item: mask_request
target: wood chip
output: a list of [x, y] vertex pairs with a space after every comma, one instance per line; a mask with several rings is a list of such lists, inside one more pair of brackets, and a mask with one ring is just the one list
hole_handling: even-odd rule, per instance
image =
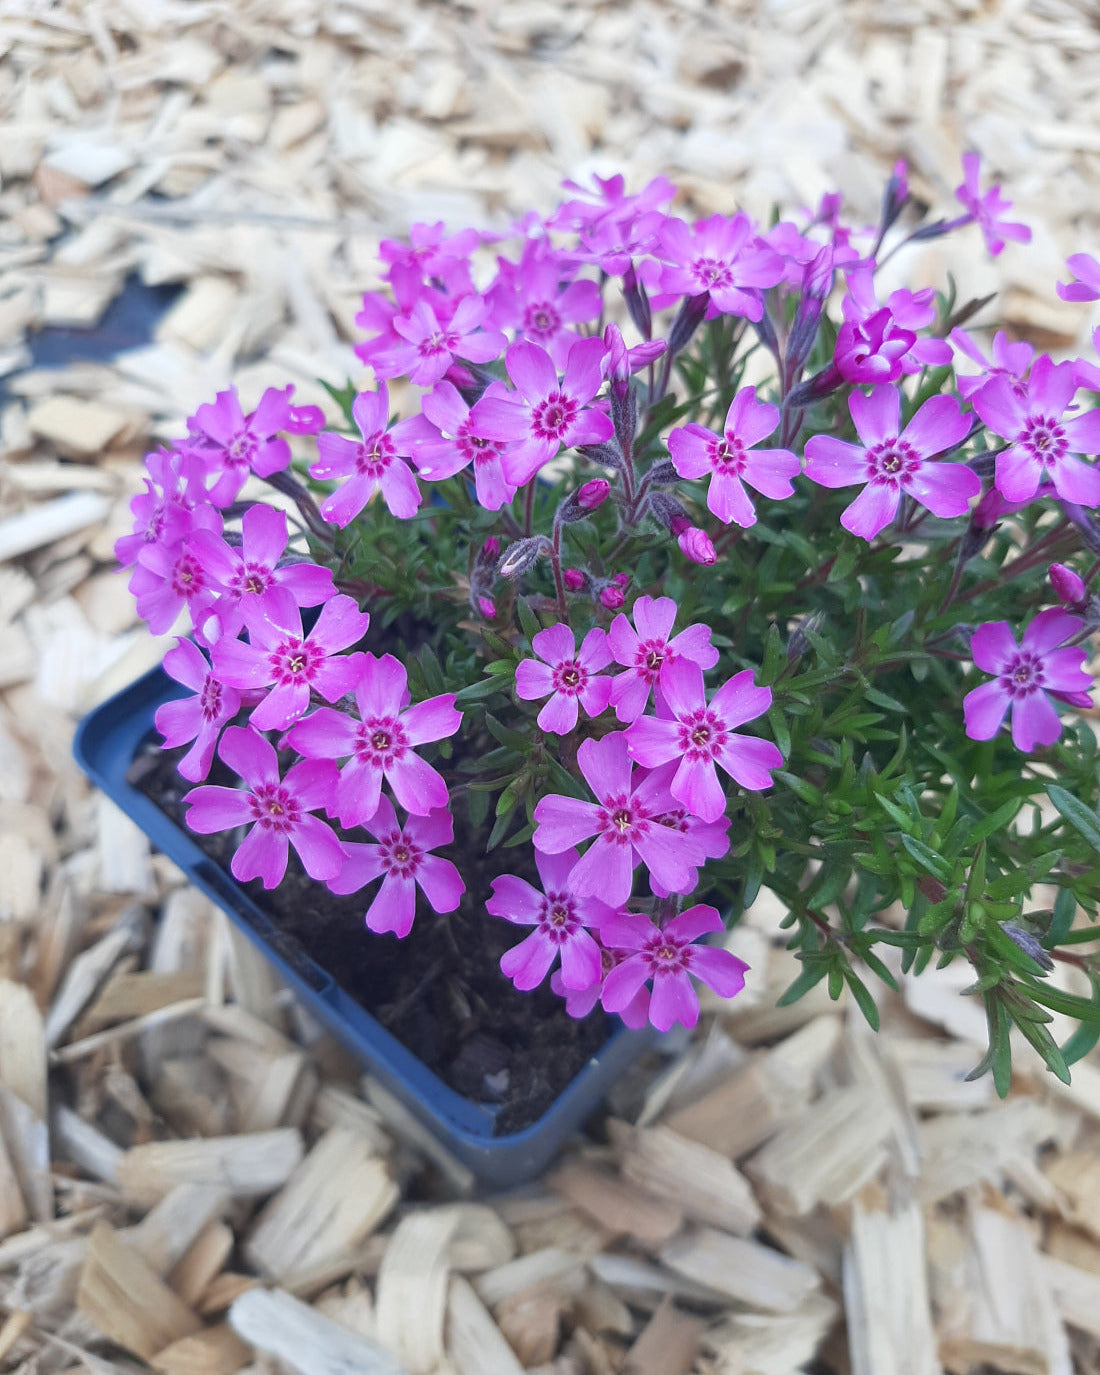
[[283, 1186], [302, 1160], [301, 1134], [291, 1128], [272, 1131], [239, 1136], [177, 1141], [153, 1142], [131, 1148], [119, 1158], [114, 1176], [125, 1198], [137, 1206], [151, 1207], [181, 1183], [207, 1184], [223, 1188], [234, 1198], [260, 1198]]
[[660, 1253], [660, 1260], [674, 1271], [748, 1306], [772, 1312], [791, 1312], [820, 1286], [820, 1278], [811, 1268], [761, 1244], [709, 1228], [699, 1227], [663, 1247]]
[[77, 1303], [79, 1310], [101, 1334], [147, 1361], [172, 1343], [199, 1330], [201, 1321], [158, 1276], [154, 1270], [106, 1224], [101, 1223], [93, 1230], [81, 1275]]
[[683, 1221], [683, 1212], [672, 1203], [656, 1201], [628, 1182], [619, 1180], [608, 1172], [591, 1167], [578, 1160], [570, 1160], [547, 1178], [547, 1184], [594, 1218], [614, 1236], [629, 1235], [646, 1248], [658, 1248], [679, 1231]]
[[257, 1349], [275, 1357], [301, 1375], [403, 1375], [410, 1375], [406, 1367], [382, 1345], [352, 1333], [284, 1292], [253, 1289], [234, 1300], [228, 1319], [234, 1332]]
[[870, 1190], [854, 1202], [851, 1219], [851, 1236], [844, 1259], [844, 1290], [853, 1375], [938, 1375], [939, 1369], [926, 1272], [923, 1218], [915, 1202], [891, 1211]]
[[378, 1339], [401, 1359], [412, 1375], [426, 1375], [436, 1369], [444, 1355], [444, 1324], [447, 1304], [448, 1250], [459, 1219], [453, 1209], [440, 1209], [414, 1213], [401, 1220], [386, 1249], [379, 1272], [376, 1295]]

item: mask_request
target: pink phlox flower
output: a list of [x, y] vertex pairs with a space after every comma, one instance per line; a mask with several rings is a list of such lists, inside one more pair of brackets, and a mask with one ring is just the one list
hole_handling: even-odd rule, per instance
[[992, 186], [983, 195], [979, 190], [979, 176], [980, 156], [975, 152], [967, 152], [962, 157], [964, 180], [956, 189], [955, 195], [968, 213], [968, 217], [979, 224], [989, 254], [996, 256], [1004, 249], [1006, 240], [1023, 243], [1031, 241], [1031, 231], [1025, 224], [1004, 220], [1004, 214], [1013, 204], [1000, 196], [1000, 185]]
[[336, 766], [328, 760], [301, 760], [291, 766], [281, 779], [275, 748], [255, 729], [230, 726], [224, 732], [218, 750], [221, 759], [245, 782], [245, 788], [204, 785], [190, 791], [182, 799], [189, 807], [185, 822], [195, 833], [208, 834], [250, 824], [251, 828], [231, 860], [231, 872], [241, 883], [258, 877], [268, 890], [277, 886], [285, 874], [291, 845], [311, 878], [324, 881], [334, 879], [344, 866], [344, 848], [332, 829], [312, 812], [329, 806], [336, 783]]
[[170, 629], [185, 606], [197, 633], [220, 595], [218, 585], [199, 554], [191, 546], [193, 533], [203, 529], [220, 532], [222, 524], [221, 514], [213, 506], [199, 505], [189, 512], [190, 532], [180, 543], [146, 542], [141, 547], [127, 587], [134, 596], [138, 614], [147, 621], [154, 635], [166, 634]]
[[482, 329], [488, 311], [484, 300], [479, 295], [468, 295], [450, 304], [450, 312], [442, 314], [424, 299], [419, 299], [408, 313], [394, 316], [392, 328], [402, 341], [395, 347], [374, 353], [371, 360], [376, 377], [383, 378], [407, 375], [410, 381], [421, 386], [432, 386], [445, 375], [456, 358], [475, 363], [491, 362], [502, 354], [507, 344], [506, 336], [498, 330]]
[[498, 279], [488, 294], [491, 305], [491, 320], [496, 327], [515, 330], [517, 339], [535, 343], [547, 352], [559, 370], [564, 369], [570, 350], [580, 336], [572, 326], [597, 320], [603, 308], [602, 296], [596, 282], [584, 279], [566, 280], [570, 274], [558, 255], [539, 240], [526, 244], [520, 263], [512, 265], [501, 261]]
[[[1074, 379], [1078, 388], [1084, 389], [1100, 394], [1100, 367], [1085, 359], [1079, 358], [1073, 361], [1074, 373]], [[1092, 341], [1094, 351], [1100, 355], [1100, 326], [1093, 332]]]
[[425, 281], [438, 280], [450, 294], [469, 294], [474, 289], [470, 271], [470, 256], [478, 247], [480, 235], [476, 229], [470, 227], [449, 236], [442, 221], [433, 224], [415, 223], [410, 227], [408, 241], [383, 239], [379, 246], [379, 257], [389, 265], [390, 281], [402, 270]]
[[973, 633], [970, 650], [977, 668], [996, 677], [969, 692], [963, 702], [966, 733], [974, 740], [989, 740], [997, 733], [1007, 713], [1011, 712], [1012, 743], [1024, 753], [1055, 742], [1063, 726], [1050, 696], [1079, 707], [1090, 707], [1092, 676], [1085, 670], [1086, 652], [1082, 647], [1058, 647], [1084, 630], [1084, 621], [1056, 607], [1039, 613], [1026, 628], [1019, 647], [1007, 622], [986, 623]]
[[319, 459], [309, 467], [311, 475], [317, 479], [345, 478], [340, 486], [321, 503], [321, 515], [342, 529], [358, 514], [379, 489], [391, 514], [400, 519], [411, 518], [420, 506], [422, 497], [411, 469], [404, 460], [410, 453], [410, 421], [401, 421], [390, 427], [388, 420], [388, 389], [383, 381], [378, 391], [361, 393], [354, 400], [352, 410], [361, 438], [357, 441], [338, 434], [324, 433], [317, 436]]
[[305, 757], [347, 760], [341, 771], [336, 797], [336, 815], [344, 827], [367, 823], [377, 810], [383, 778], [388, 782], [402, 808], [421, 817], [448, 804], [448, 785], [438, 771], [413, 752], [416, 746], [453, 735], [461, 723], [461, 713], [454, 708], [455, 694], [449, 692], [408, 707], [407, 670], [391, 654], [378, 658], [370, 653], [361, 656], [359, 675], [353, 691], [360, 720], [333, 709], [321, 708], [293, 726], [286, 740]]
[[[441, 481], [453, 476], [472, 464], [478, 503], [488, 510], [495, 511], [510, 503], [517, 489], [506, 481], [503, 466], [504, 442], [481, 435], [471, 409], [451, 382], [443, 380], [422, 401], [422, 414], [415, 428], [410, 421], [409, 435], [413, 459], [421, 476], [432, 481]], [[483, 395], [489, 397], [505, 397], [508, 393], [503, 383], [492, 382]]]
[[701, 903], [677, 915], [662, 928], [642, 914], [616, 913], [600, 931], [604, 941], [631, 952], [605, 978], [602, 999], [605, 1009], [613, 1013], [628, 1005], [647, 981], [653, 982], [648, 1018], [654, 1027], [665, 1033], [677, 1022], [691, 1029], [698, 1022], [699, 1000], [691, 979], [699, 980], [723, 998], [731, 998], [743, 989], [748, 965], [730, 952], [716, 947], [696, 944], [701, 936], [723, 930], [723, 921], [715, 908]]
[[1012, 341], [1004, 331], [998, 330], [994, 336], [990, 357], [984, 354], [971, 334], [960, 328], [955, 328], [948, 337], [955, 350], [978, 364], [981, 370], [978, 374], [964, 374], [956, 371], [956, 384], [961, 398], [968, 400], [995, 377], [1002, 376], [1006, 378], [1018, 397], [1026, 397], [1026, 379], [1035, 351], [1033, 346], [1025, 341]]
[[772, 704], [772, 690], [754, 684], [752, 670], [745, 670], [733, 676], [715, 692], [708, 705], [701, 670], [697, 662], [681, 657], [668, 664], [661, 673], [661, 687], [672, 719], [643, 716], [635, 720], [624, 735], [631, 758], [652, 769], [677, 758], [679, 762], [669, 788], [672, 797], [705, 822], [715, 822], [725, 810], [726, 799], [715, 768], [720, 765], [741, 787], [757, 791], [772, 786], [770, 771], [782, 765], [782, 754], [771, 741], [739, 733], [735, 728], [764, 714]]
[[781, 418], [777, 406], [757, 401], [755, 386], [740, 389], [728, 409], [722, 435], [694, 423], [672, 430], [667, 444], [677, 473], [689, 479], [711, 475], [707, 496], [708, 509], [723, 523], [749, 527], [757, 521], [754, 505], [745, 490], [744, 483], [776, 500], [794, 495], [791, 479], [801, 471], [799, 459], [787, 449], [754, 449], [758, 443], [777, 429]]
[[949, 394], [930, 397], [899, 434], [901, 393], [893, 386], [877, 386], [867, 394], [854, 391], [849, 400], [849, 410], [863, 445], [852, 444], [828, 435], [815, 436], [806, 443], [806, 477], [828, 488], [867, 484], [839, 518], [843, 527], [868, 542], [895, 518], [902, 495], [908, 495], [943, 519], [967, 514], [970, 500], [981, 492], [981, 480], [969, 467], [931, 459], [961, 443], [971, 429], [972, 419]]
[[664, 176], [653, 178], [639, 193], [629, 194], [625, 192], [625, 179], [620, 173], [606, 179], [593, 174], [593, 188], [568, 180], [563, 183], [564, 189], [578, 193], [575, 197], [564, 202], [546, 222], [549, 228], [567, 228], [591, 232], [594, 227], [609, 220], [620, 222], [651, 212], [671, 202], [677, 194], [675, 186]]
[[786, 270], [783, 258], [754, 233], [752, 221], [740, 211], [732, 217], [716, 214], [689, 227], [684, 221], [669, 217], [661, 228], [659, 256], [665, 263], [660, 275], [660, 290], [675, 296], [709, 294], [711, 313], [732, 314], [757, 322], [763, 315], [762, 290], [783, 280]]
[[622, 219], [606, 218], [581, 231], [578, 247], [567, 256], [578, 263], [592, 263], [608, 276], [620, 277], [640, 259], [659, 250], [659, 235], [667, 216], [660, 212], [652, 211]]
[[307, 711], [314, 691], [331, 703], [353, 689], [360, 668], [358, 657], [340, 653], [363, 638], [371, 619], [350, 596], [338, 595], [326, 601], [314, 627], [304, 636], [299, 609], [285, 590], [277, 589], [271, 613], [253, 618], [248, 627], [249, 641], [222, 639], [213, 647], [214, 670], [223, 683], [241, 689], [271, 688], [251, 714], [250, 723], [259, 730], [284, 730]]
[[1056, 288], [1059, 297], [1063, 300], [1071, 302], [1090, 302], [1100, 299], [1100, 262], [1090, 254], [1081, 253], [1069, 256], [1066, 264], [1073, 276], [1074, 280], [1066, 284], [1059, 283]]
[[561, 381], [550, 355], [538, 345], [527, 342], [515, 343], [506, 354], [506, 367], [517, 392], [506, 397], [484, 396], [472, 407], [472, 419], [480, 434], [492, 439], [513, 443], [503, 457], [505, 479], [517, 489], [531, 480], [541, 467], [565, 447], [605, 442], [614, 436], [614, 427], [606, 413], [589, 405], [603, 383], [602, 364], [606, 348], [601, 336], [579, 340], [571, 347]]
[[647, 367], [667, 351], [667, 342], [663, 340], [646, 340], [628, 348], [617, 325], [612, 321], [605, 328], [603, 337], [607, 350], [602, 365], [604, 376], [612, 382], [613, 390], [617, 387], [625, 394], [630, 377]]
[[336, 594], [331, 571], [309, 562], [294, 562], [279, 566], [289, 539], [286, 513], [263, 503], [254, 503], [242, 516], [242, 541], [240, 547], [233, 547], [212, 531], [197, 531], [190, 539], [191, 547], [219, 588], [220, 595], [216, 610], [221, 635], [207, 635], [211, 639], [237, 635], [242, 626], [276, 614], [280, 588], [300, 607], [318, 606]]
[[[187, 450], [153, 451], [145, 456], [145, 491], [135, 496], [129, 504], [134, 517], [133, 533], [119, 538], [114, 547], [115, 557], [123, 567], [133, 565], [146, 545], [159, 544], [170, 549], [179, 546], [196, 525], [191, 512], [207, 503], [202, 466], [198, 458]], [[220, 525], [220, 521], [210, 523]]]
[[576, 727], [580, 706], [590, 718], [598, 715], [607, 708], [612, 686], [612, 679], [600, 672], [611, 663], [612, 653], [606, 632], [597, 626], [589, 630], [578, 651], [573, 632], [567, 624], [559, 623], [535, 633], [531, 647], [537, 658], [523, 660], [517, 665], [515, 678], [516, 692], [521, 699], [530, 701], [551, 697], [536, 718], [540, 729], [560, 735], [566, 735]]
[[868, 318], [847, 320], [839, 327], [834, 352], [834, 362], [844, 381], [854, 384], [895, 382], [904, 372], [902, 360], [918, 342], [915, 332], [901, 329], [896, 324], [888, 307], [883, 307]]
[[693, 660], [704, 670], [712, 668], [718, 662], [718, 651], [711, 643], [711, 627], [698, 623], [689, 626], [675, 636], [671, 635], [678, 607], [672, 597], [652, 598], [643, 594], [637, 598], [632, 608], [633, 626], [626, 615], [617, 615], [608, 630], [608, 643], [615, 661], [628, 671], [613, 677], [609, 701], [621, 723], [630, 723], [644, 712], [652, 690], [657, 692], [657, 702], [663, 702], [659, 682], [663, 667], [680, 656]]
[[1100, 410], [1067, 416], [1078, 384], [1072, 362], [1056, 364], [1045, 354], [1033, 363], [1025, 396], [1021, 397], [1005, 377], [997, 376], [973, 395], [972, 404], [981, 419], [995, 433], [1009, 441], [1008, 447], [996, 454], [995, 485], [1009, 501], [1024, 501], [1034, 496], [1045, 476], [1049, 476], [1060, 498], [1088, 508], [1100, 505], [1100, 472], [1076, 455], [1100, 453]]
[[536, 928], [519, 944], [501, 956], [501, 970], [520, 991], [528, 991], [539, 985], [560, 956], [562, 984], [569, 990], [582, 990], [600, 982], [601, 970], [600, 946], [590, 933], [612, 914], [613, 909], [592, 894], [575, 894], [571, 880], [572, 871], [578, 860], [577, 850], [571, 849], [552, 855], [535, 851], [536, 866], [543, 888], [541, 892], [525, 880], [509, 874], [493, 879], [492, 894], [485, 905], [488, 912], [512, 923]]
[[344, 841], [346, 860], [338, 876], [328, 881], [328, 888], [340, 895], [352, 894], [381, 876], [383, 881], [364, 917], [367, 927], [375, 933], [392, 933], [401, 939], [409, 934], [415, 918], [417, 885], [436, 913], [452, 912], [458, 906], [466, 887], [454, 863], [430, 852], [453, 841], [453, 817], [446, 808], [433, 809], [425, 815], [412, 815], [401, 825], [388, 798], [380, 797], [376, 810], [365, 826], [379, 843], [373, 844]]
[[664, 887], [673, 892], [688, 892], [693, 872], [704, 859], [698, 842], [661, 824], [657, 819], [676, 805], [662, 778], [650, 774], [635, 781], [625, 736], [619, 733], [583, 741], [577, 753], [577, 763], [597, 802], [588, 802], [561, 795], [542, 796], [535, 808], [534, 848], [543, 853], [557, 854], [589, 838], [596, 837], [572, 872], [573, 889], [579, 894], [596, 895], [614, 907], [629, 899], [636, 865], [642, 861]]
[[165, 672], [176, 681], [191, 689], [195, 695], [166, 702], [157, 709], [154, 720], [156, 728], [164, 738], [163, 749], [175, 748], [194, 740], [193, 746], [177, 765], [181, 777], [196, 783], [207, 777], [222, 727], [235, 718], [241, 706], [241, 698], [237, 691], [219, 681], [199, 648], [190, 640], [180, 639], [175, 647], [165, 654], [163, 665]]
[[265, 478], [289, 466], [291, 454], [287, 441], [279, 433], [286, 430], [291, 418], [291, 406], [287, 390], [267, 388], [255, 411], [245, 418], [235, 389], [218, 393], [215, 403], [202, 404], [188, 423], [193, 450], [204, 465], [210, 485], [209, 500], [222, 508], [235, 500], [251, 472]]

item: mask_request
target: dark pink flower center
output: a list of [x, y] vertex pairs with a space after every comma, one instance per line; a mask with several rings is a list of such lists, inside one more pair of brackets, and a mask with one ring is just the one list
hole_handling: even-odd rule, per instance
[[298, 682], [312, 682], [325, 659], [323, 652], [305, 640], [288, 638], [269, 654], [269, 664], [276, 684], [281, 685]]
[[870, 482], [895, 488], [903, 488], [922, 466], [923, 458], [909, 443], [894, 436], [880, 442], [865, 451]]
[[301, 810], [296, 799], [282, 783], [266, 783], [256, 786], [251, 795], [249, 801], [253, 818], [263, 830], [288, 833], [301, 821]]
[[1001, 686], [1014, 698], [1026, 697], [1041, 689], [1044, 681], [1042, 662], [1039, 657], [1027, 651], [1023, 651], [1013, 655], [1000, 677]]
[[690, 761], [708, 761], [721, 753], [728, 740], [728, 734], [725, 725], [713, 711], [707, 708], [699, 708], [686, 716], [678, 718], [678, 743], [681, 754]]
[[406, 836], [403, 831], [394, 830], [380, 840], [379, 851], [379, 860], [387, 873], [394, 874], [403, 879], [414, 878], [424, 858], [424, 851]]
[[722, 474], [740, 475], [744, 471], [745, 463], [745, 449], [743, 443], [734, 435], [728, 432], [723, 439], [709, 441], [707, 445], [707, 457], [715, 471]]
[[206, 588], [206, 575], [201, 565], [195, 557], [185, 550], [177, 560], [172, 573], [172, 587], [174, 592], [181, 597], [188, 599], [196, 596]]
[[1049, 465], [1054, 463], [1067, 452], [1068, 446], [1065, 431], [1056, 418], [1042, 415], [1029, 415], [1023, 429], [1017, 436], [1015, 442], [1024, 448], [1036, 459]]
[[470, 420], [466, 419], [460, 426], [456, 435], [456, 444], [466, 463], [473, 461], [475, 468], [499, 457], [502, 451], [502, 444], [471, 432]]
[[623, 846], [634, 845], [648, 834], [652, 819], [644, 805], [631, 794], [608, 795], [604, 800], [597, 814], [597, 825], [600, 836], [608, 843]]
[[579, 696], [587, 686], [589, 678], [588, 672], [578, 660], [565, 660], [555, 666], [553, 670], [553, 684], [554, 690], [561, 692], [568, 696]]
[[445, 353], [450, 354], [454, 352], [459, 342], [459, 338], [456, 333], [438, 330], [420, 341], [417, 346], [419, 355], [423, 357], [431, 357]]
[[564, 945], [580, 929], [582, 924], [576, 916], [575, 900], [568, 892], [548, 891], [540, 903], [538, 924], [542, 934], [557, 945]]
[[692, 270], [697, 280], [707, 289], [732, 285], [733, 279], [729, 263], [726, 261], [707, 256], [700, 256], [692, 261]]
[[220, 716], [222, 708], [222, 684], [215, 679], [212, 675], [208, 674], [205, 678], [199, 696], [199, 704], [204, 720], [210, 723], [217, 721]]
[[258, 446], [256, 438], [250, 431], [245, 430], [234, 437], [226, 447], [226, 451], [231, 461], [243, 463], [251, 463], [257, 452]]
[[578, 410], [578, 404], [574, 398], [560, 391], [555, 391], [536, 405], [532, 413], [532, 431], [537, 438], [562, 441], [575, 420]]
[[230, 591], [238, 596], [251, 595], [261, 595], [270, 588], [274, 580], [272, 571], [268, 566], [255, 562], [247, 562], [239, 567], [230, 584]]
[[656, 934], [648, 940], [642, 954], [650, 976], [655, 977], [665, 976], [690, 969], [693, 953], [690, 945], [663, 932]]
[[663, 663], [670, 662], [674, 656], [670, 651], [666, 641], [659, 639], [653, 639], [645, 641], [640, 641], [635, 651], [635, 670], [650, 684], [657, 680]]
[[655, 822], [669, 829], [682, 834], [688, 833], [690, 829], [688, 814], [685, 809], [681, 808], [664, 813], [654, 818]]
[[357, 759], [376, 768], [389, 769], [404, 757], [410, 746], [407, 734], [396, 716], [372, 717], [358, 725], [354, 745], [354, 752]]
[[396, 455], [396, 448], [390, 436], [384, 432], [380, 431], [373, 434], [363, 442], [357, 445], [354, 462], [356, 472], [374, 481], [381, 481]]
[[561, 317], [555, 307], [548, 302], [538, 302], [527, 306], [524, 315], [524, 333], [532, 337], [551, 336], [557, 333], [562, 327]]

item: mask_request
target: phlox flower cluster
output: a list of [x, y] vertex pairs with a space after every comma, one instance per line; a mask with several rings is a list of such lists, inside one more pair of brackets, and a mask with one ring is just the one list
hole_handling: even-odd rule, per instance
[[[179, 748], [192, 829], [239, 833], [233, 874], [277, 886], [294, 850], [308, 875], [338, 894], [363, 893], [366, 926], [404, 937], [424, 904], [442, 916], [467, 903], [529, 931], [500, 964], [521, 991], [550, 981], [576, 1016], [595, 1007], [664, 1029], [698, 1019], [697, 982], [728, 998], [743, 986], [745, 966], [711, 937], [723, 924], [708, 896], [708, 864], [735, 873], [745, 797], [770, 791], [802, 763], [786, 756], [780, 662], [767, 672], [741, 640], [772, 548], [824, 530], [834, 553], [789, 584], [789, 613], [772, 618], [792, 670], [812, 640], [806, 591], [908, 544], [944, 543], [949, 584], [929, 646], [957, 676], [956, 716], [974, 742], [1009, 732], [1024, 753], [1053, 745], [1063, 728], [1055, 703], [1081, 708], [1089, 701], [1084, 642], [1100, 621], [1091, 591], [1100, 556], [1100, 371], [1088, 360], [1058, 362], [999, 332], [987, 346], [930, 290], [880, 289], [884, 239], [919, 240], [976, 226], [992, 254], [1030, 237], [968, 153], [955, 218], [903, 230], [912, 207], [903, 163], [894, 168], [878, 226], [843, 225], [840, 197], [765, 229], [743, 211], [690, 220], [675, 212], [676, 189], [661, 177], [631, 194], [620, 177], [577, 186], [551, 216], [528, 215], [507, 235], [424, 224], [381, 246], [384, 288], [363, 298], [357, 354], [364, 369], [338, 417], [269, 388], [248, 412], [234, 390], [197, 409], [182, 437], [149, 456], [131, 531], [116, 546], [139, 611], [154, 633], [180, 636], [164, 667], [186, 693], [157, 712], [165, 746]], [[1051, 576], [1057, 607], [1023, 606], [1021, 639], [1008, 621], [962, 622], [964, 569], [1009, 517], [1046, 531], [1052, 519], [1081, 538]], [[453, 858], [456, 806], [479, 791], [493, 795], [500, 840], [527, 825], [488, 892], [470, 892]], [[1059, 292], [1067, 302], [1100, 300], [1100, 264], [1078, 253]], [[441, 617], [434, 678], [404, 636], [430, 609]], [[751, 349], [773, 363], [770, 381], [748, 384], [743, 371]]]

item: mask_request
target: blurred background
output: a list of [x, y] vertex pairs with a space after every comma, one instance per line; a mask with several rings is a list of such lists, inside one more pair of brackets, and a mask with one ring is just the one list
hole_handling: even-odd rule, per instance
[[[149, 913], [183, 905], [177, 875], [78, 774], [68, 752], [77, 716], [159, 660], [165, 648], [138, 625], [111, 547], [127, 526], [143, 455], [219, 389], [236, 384], [247, 412], [267, 385], [296, 384], [298, 401], [329, 404], [318, 382], [368, 381], [352, 352], [361, 293], [377, 285], [377, 243], [421, 221], [504, 229], [527, 210], [550, 211], [563, 181], [622, 173], [633, 191], [661, 173], [681, 187], [678, 214], [798, 212], [839, 189], [848, 222], [873, 223], [893, 163], [906, 159], [913, 193], [937, 214], [952, 214], [962, 152], [974, 148], [1035, 237], [990, 260], [975, 228], [899, 256], [890, 284], [945, 285], [950, 269], [964, 298], [1000, 292], [982, 318], [1060, 352], [1085, 349], [1095, 317], [1055, 297], [1067, 254], [1100, 251], [1100, 29], [1093, 0], [572, 0], [0, 0], [0, 991], [0, 1032], [33, 1040], [21, 1097], [51, 1121], [52, 1203], [10, 1209], [0, 1230], [18, 1241], [32, 1221], [116, 1206], [110, 1157], [173, 1127], [122, 1036], [56, 1064], [48, 1098], [44, 1046], [62, 1043], [112, 964], [72, 993], [73, 964], [134, 918], [132, 937], [117, 943], [123, 970], [145, 967]], [[952, 990], [900, 1009], [903, 1052], [877, 1080], [858, 1046], [835, 1075], [836, 1011], [807, 999], [795, 1017], [768, 1021], [761, 996], [710, 1045], [709, 1073], [756, 1066], [766, 1086], [782, 1071], [768, 1045], [827, 1019], [785, 1062], [792, 1097], [734, 1098], [726, 1111], [784, 1114], [855, 1085], [901, 1113], [849, 1184], [818, 1180], [820, 1193], [783, 1192], [781, 1159], [756, 1187], [769, 1216], [767, 1237], [803, 1268], [779, 1297], [730, 1295], [731, 1314], [676, 1325], [672, 1347], [635, 1350], [661, 1289], [637, 1279], [629, 1311], [605, 1269], [603, 1314], [580, 1314], [576, 1291], [541, 1279], [534, 1310], [481, 1295], [527, 1367], [568, 1374], [789, 1371], [802, 1366], [877, 1375], [985, 1368], [1026, 1373], [1095, 1369], [1100, 1301], [1099, 1074], [1086, 1061], [1057, 1102], [1036, 1075], [1005, 1119], [986, 1090], [961, 1084], [982, 1033]], [[9, 1369], [135, 1370], [151, 1353], [96, 1324], [76, 1299], [83, 1261], [58, 1259], [52, 1231], [37, 1249], [0, 1240], [0, 1364]], [[498, 1216], [525, 1250], [574, 1248], [573, 1272], [619, 1237], [635, 1260], [658, 1244], [594, 1212], [578, 1178]], [[296, 1028], [272, 978], [215, 914], [192, 902], [182, 930], [201, 933], [203, 985], [280, 1035]], [[926, 1148], [940, 1173], [912, 1192], [910, 1213], [861, 1194], [861, 1233], [831, 1211], [880, 1179], [879, 1167], [917, 1140], [917, 1113], [943, 1110], [954, 1127]], [[407, 1197], [418, 1197], [417, 1148], [367, 1100], [330, 1098], [303, 1121], [309, 1140], [336, 1120], [373, 1121]], [[156, 1368], [203, 1373], [308, 1369], [218, 1337]], [[197, 1035], [183, 1050], [231, 1105], [201, 1131], [243, 1131], [240, 1061]], [[354, 1332], [374, 1334], [369, 1286], [343, 1272], [338, 1293], [300, 1285]], [[893, 1269], [918, 1312], [911, 1334], [876, 1286]], [[349, 1068], [319, 1042], [305, 1069], [345, 1084]], [[482, 1365], [450, 1348], [438, 1368], [509, 1373], [476, 1345]], [[673, 1269], [689, 1296], [709, 1262], [694, 1255]], [[592, 1158], [615, 1177], [622, 1158], [601, 1145]], [[47, 1014], [45, 1042], [33, 1008], [10, 990], [20, 985]], [[18, 1072], [0, 1034], [0, 1084]], [[762, 916], [756, 960], [766, 963], [771, 916]], [[858, 1124], [860, 1105], [849, 1099], [834, 1120]], [[445, 1192], [467, 1184], [436, 1161]], [[220, 1331], [217, 1304], [201, 1310], [207, 1331]], [[1054, 1142], [1057, 1170], [1040, 1172]], [[980, 1299], [959, 1309], [967, 1284]]]

